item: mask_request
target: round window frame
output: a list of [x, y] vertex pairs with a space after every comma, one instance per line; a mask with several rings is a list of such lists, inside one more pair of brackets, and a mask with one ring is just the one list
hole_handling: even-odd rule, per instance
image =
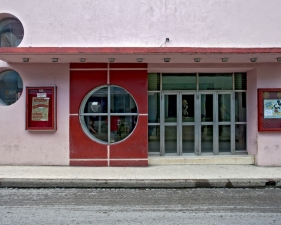
[[22, 42], [24, 38], [25, 30], [22, 22], [15, 16], [11, 14], [7, 13], [1, 13], [0, 16], [0, 24], [4, 21], [9, 20], [13, 20], [19, 22], [22, 28], [22, 38], [18, 44], [19, 45], [9, 46], [1, 46], [0, 44], [0, 48], [7, 47], [7, 48], [16, 47], [20, 46], [20, 45]]
[[[118, 144], [124, 141], [130, 137], [134, 132], [138, 124], [139, 118], [139, 113], [138, 106], [136, 101], [130, 92], [128, 92], [125, 88], [121, 87], [122, 86], [107, 84], [109, 85], [102, 85], [95, 88], [88, 92], [83, 99], [80, 105], [79, 112], [78, 117], [79, 115], [80, 126], [81, 124], [82, 129], [87, 136], [88, 137], [92, 140], [101, 144], [106, 145], [111, 145]], [[84, 116], [92, 116], [94, 115], [105, 116], [107, 116], [107, 119], [112, 116], [137, 116], [137, 121], [135, 126], [131, 132], [123, 139], [119, 141], [115, 142], [111, 142], [110, 139], [110, 126], [108, 126], [108, 134], [107, 132], [108, 137], [108, 141], [106, 142], [101, 140], [97, 138], [92, 134], [90, 132], [85, 122]], [[110, 110], [110, 103], [108, 100], [108, 104], [107, 113], [84, 113], [84, 111], [86, 104], [93, 93], [100, 89], [104, 88], [107, 87], [108, 89], [107, 95], [107, 99], [111, 98], [110, 97], [110, 87], [117, 87], [122, 89], [127, 92], [134, 101], [137, 109], [137, 113], [111, 113]]]
[[[13, 105], [19, 101], [21, 98], [24, 90], [23, 86], [24, 88], [23, 80], [21, 76], [16, 70], [11, 69], [7, 68], [9, 69], [0, 70], [0, 83], [1, 81], [6, 75], [2, 76], [3, 73], [8, 72], [16, 72], [21, 79], [23, 87], [22, 88], [21, 94], [19, 98], [15, 101], [9, 105], [4, 102], [0, 96], [0, 106], [6, 107], [6, 106], [8, 107]], [[1, 88], [0, 90], [2, 90]], [[16, 93], [17, 95], [17, 92]]]

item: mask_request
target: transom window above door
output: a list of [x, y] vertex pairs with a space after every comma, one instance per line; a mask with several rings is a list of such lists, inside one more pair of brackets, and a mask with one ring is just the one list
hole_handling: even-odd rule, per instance
[[247, 83], [246, 82], [246, 73], [162, 73], [164, 74], [157, 73], [153, 73], [148, 75], [148, 91], [157, 91], [164, 90], [162, 91], [182, 90], [193, 91], [200, 90], [204, 91], [205, 90], [246, 90]]

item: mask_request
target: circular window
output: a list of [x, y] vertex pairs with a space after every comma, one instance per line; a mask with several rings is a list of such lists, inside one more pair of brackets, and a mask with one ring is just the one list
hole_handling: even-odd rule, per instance
[[0, 73], [0, 105], [10, 105], [14, 103], [20, 98], [23, 88], [23, 84], [22, 80], [20, 76], [17, 72], [13, 71], [5, 71]]
[[80, 122], [84, 131], [91, 139], [105, 144], [114, 143], [121, 141], [128, 137], [132, 132], [136, 125], [138, 117], [138, 113], [137, 106], [135, 101], [132, 97], [126, 90], [122, 88], [117, 86], [108, 85], [99, 87], [89, 92], [83, 100], [81, 105], [79, 114], [80, 118]]
[[0, 47], [17, 47], [21, 42], [23, 38], [24, 32], [23, 26], [19, 20], [15, 18], [4, 18], [6, 19], [0, 20]]

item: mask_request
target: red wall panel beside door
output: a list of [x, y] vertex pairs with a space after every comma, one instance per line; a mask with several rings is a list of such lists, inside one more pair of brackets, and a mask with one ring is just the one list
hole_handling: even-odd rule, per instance
[[[102, 64], [71, 64], [71, 68], [75, 69], [70, 72], [70, 165], [83, 166], [104, 166], [108, 165], [115, 166], [147, 166], [148, 162], [147, 150], [148, 146], [147, 135], [147, 104], [147, 75], [146, 64], [111, 64], [111, 69], [109, 72], [109, 79], [110, 85], [116, 85], [121, 87], [128, 91], [134, 98], [138, 107], [139, 116], [137, 125], [132, 134], [121, 142], [109, 145], [99, 143], [92, 140], [83, 132], [78, 117], [80, 105], [83, 99], [87, 93], [98, 86], [107, 84], [107, 70], [78, 70], [83, 69], [83, 65], [87, 68], [97, 68], [94, 66], [101, 66], [101, 68], [107, 68]], [[118, 68], [118, 70], [114, 70], [114, 68]], [[123, 70], [122, 68], [127, 68]]]
[[145, 70], [128, 70], [120, 71], [116, 70], [118, 71], [110, 71], [110, 84], [113, 85], [117, 85], [122, 87], [128, 91], [133, 97], [138, 105], [138, 109], [140, 114], [147, 114], [148, 110], [148, 106], [147, 89], [148, 91], [147, 84], [147, 71]]
[[82, 101], [86, 94], [94, 88], [103, 85], [107, 84], [107, 71], [71, 71], [70, 74], [70, 114], [78, 113], [79, 112], [79, 108]]
[[147, 91], [147, 70], [128, 70], [120, 71], [110, 71], [110, 84], [120, 86], [127, 90], [133, 97], [137, 103], [138, 109], [139, 114], [145, 114], [143, 115], [139, 115], [138, 120], [137, 126], [131, 135], [127, 139], [122, 142], [110, 146], [110, 158], [113, 159], [120, 158], [118, 159], [127, 158], [147, 158], [147, 152], [148, 144], [147, 139], [148, 135], [147, 130], [147, 107], [148, 103]]

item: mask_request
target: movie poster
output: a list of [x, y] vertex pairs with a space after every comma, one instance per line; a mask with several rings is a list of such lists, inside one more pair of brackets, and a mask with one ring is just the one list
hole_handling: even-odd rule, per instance
[[281, 100], [277, 99], [272, 99], [268, 100], [264, 100], [264, 118], [281, 118]]
[[48, 121], [49, 103], [49, 98], [37, 97], [33, 97], [32, 100], [32, 111], [31, 120], [34, 121]]

